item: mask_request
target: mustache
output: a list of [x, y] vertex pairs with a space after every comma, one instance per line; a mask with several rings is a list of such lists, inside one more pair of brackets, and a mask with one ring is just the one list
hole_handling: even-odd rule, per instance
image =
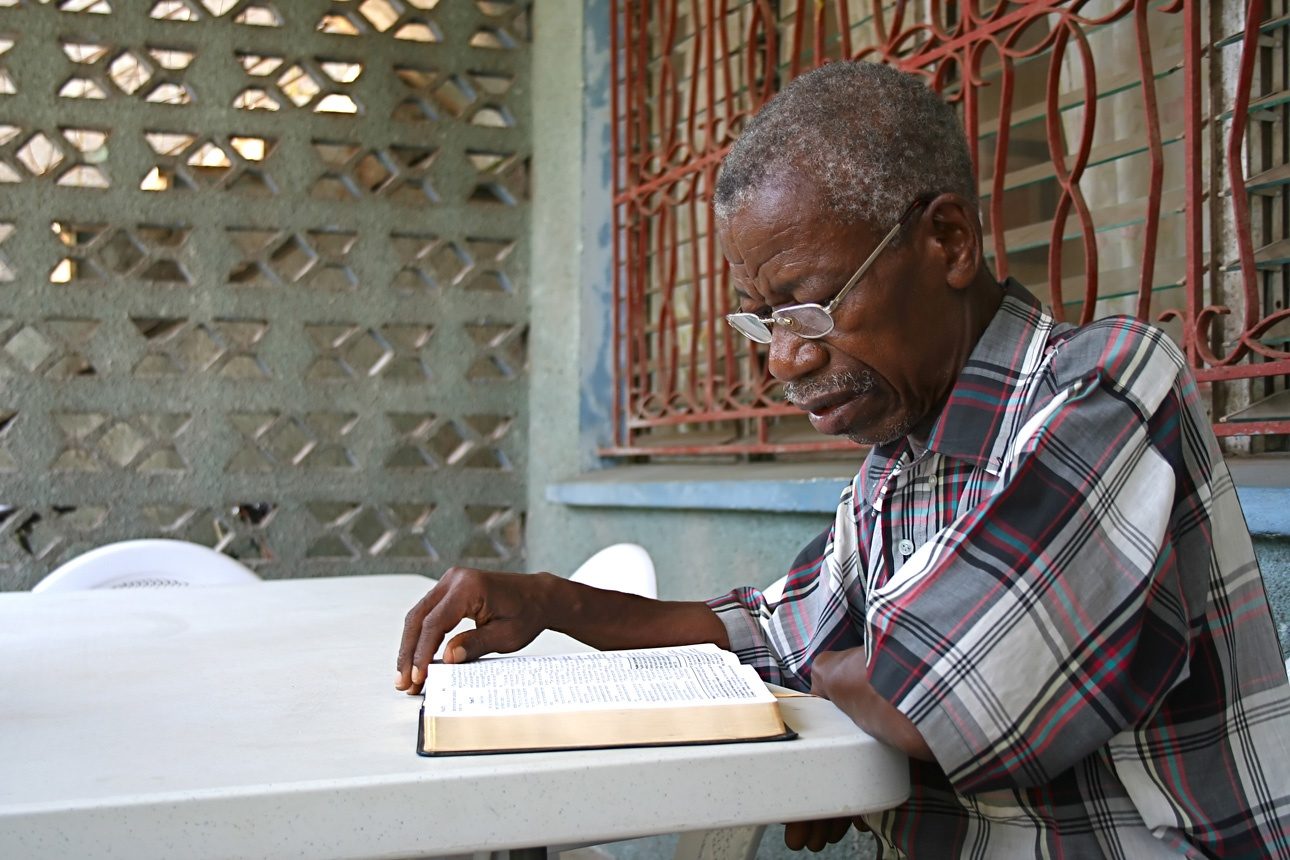
[[789, 381], [783, 385], [784, 398], [792, 404], [800, 406], [821, 396], [843, 391], [859, 396], [866, 394], [876, 386], [876, 378], [871, 371], [858, 372], [848, 370], [820, 377]]

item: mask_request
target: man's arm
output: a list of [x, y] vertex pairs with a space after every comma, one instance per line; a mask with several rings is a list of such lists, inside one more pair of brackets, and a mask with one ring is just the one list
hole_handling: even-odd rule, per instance
[[544, 629], [556, 630], [602, 650], [704, 643], [730, 647], [725, 628], [705, 602], [667, 602], [591, 587], [549, 574], [508, 574], [453, 567], [406, 615], [397, 664], [395, 688], [418, 694], [424, 680], [426, 667], [449, 632], [464, 619], [474, 620], [477, 628], [455, 635], [444, 650], [444, 660], [450, 663], [467, 662], [490, 652], [512, 652], [526, 646]]
[[812, 692], [829, 699], [867, 733], [900, 750], [910, 757], [933, 762], [934, 756], [925, 739], [911, 720], [878, 693], [870, 683], [867, 665], [867, 654], [865, 648], [851, 648], [840, 651], [824, 652], [816, 655], [812, 669]]
[[816, 654], [864, 645], [864, 630], [854, 622], [864, 607], [863, 580], [863, 560], [866, 554], [857, 544], [857, 532], [853, 518], [853, 486], [848, 484], [842, 493], [833, 526], [821, 532], [798, 553], [785, 578], [771, 590], [774, 596], [754, 588], [739, 588], [706, 601], [726, 628], [731, 650], [745, 663], [754, 667], [766, 682], [802, 691], [811, 690], [811, 667]]
[[[726, 628], [706, 602], [666, 602], [592, 587], [549, 574], [510, 574], [455, 567], [407, 613], [397, 665], [395, 688], [419, 694], [427, 667], [448, 632], [466, 617], [475, 621], [477, 628], [457, 634], [446, 646], [443, 659], [449, 663], [468, 662], [489, 653], [516, 651], [531, 642], [543, 629], [553, 629], [602, 650], [708, 643], [731, 647]], [[836, 652], [824, 652], [815, 656], [813, 692], [831, 699], [865, 731], [913, 756], [931, 758], [924, 740], [908, 719], [869, 687], [863, 649]]]

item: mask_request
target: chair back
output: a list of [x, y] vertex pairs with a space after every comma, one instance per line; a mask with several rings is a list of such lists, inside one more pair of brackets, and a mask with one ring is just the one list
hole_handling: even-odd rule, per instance
[[61, 565], [35, 586], [32, 592], [59, 592], [107, 588], [147, 588], [247, 584], [261, 581], [256, 574], [230, 557], [202, 545], [176, 540], [147, 539], [119, 542], [91, 550]]
[[655, 570], [649, 553], [641, 546], [629, 543], [620, 543], [602, 549], [587, 560], [570, 576], [569, 580], [608, 590], [613, 590], [653, 598], [657, 597]]

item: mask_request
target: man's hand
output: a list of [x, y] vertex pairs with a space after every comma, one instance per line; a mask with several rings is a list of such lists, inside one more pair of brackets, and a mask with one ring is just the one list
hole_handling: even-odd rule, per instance
[[544, 629], [554, 580], [563, 581], [548, 574], [513, 574], [489, 572], [468, 568], [454, 567], [407, 613], [397, 663], [396, 689], [419, 693], [424, 682], [426, 668], [448, 632], [464, 619], [474, 619], [477, 628], [457, 634], [448, 644], [444, 653], [444, 662], [457, 663], [469, 661], [488, 653], [515, 651], [528, 644]]
[[553, 629], [603, 651], [711, 642], [729, 648], [729, 640], [723, 624], [704, 602], [667, 602], [576, 583], [548, 573], [509, 574], [454, 567], [412, 608], [405, 619], [397, 665], [396, 688], [413, 694], [421, 692], [427, 667], [448, 632], [464, 619], [474, 619], [477, 628], [460, 633], [447, 643], [443, 659], [449, 663], [467, 662], [491, 652], [509, 652], [525, 647], [544, 629]]
[[814, 659], [811, 670], [812, 685], [811, 692], [830, 700], [861, 728], [871, 735], [901, 750], [911, 757], [934, 762], [934, 757], [923, 736], [910, 720], [892, 704], [880, 696], [869, 683], [866, 649], [852, 648], [839, 651], [819, 653]]
[[851, 818], [836, 818], [812, 821], [794, 822], [785, 825], [784, 838], [785, 845], [791, 850], [798, 851], [806, 848], [813, 852], [822, 851], [827, 845], [837, 843], [844, 837], [852, 823]]

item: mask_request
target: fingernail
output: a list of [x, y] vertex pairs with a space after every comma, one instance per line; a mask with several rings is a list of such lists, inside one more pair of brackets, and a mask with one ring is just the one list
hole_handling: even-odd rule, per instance
[[452, 662], [457, 663], [465, 662], [467, 654], [463, 646], [456, 646], [451, 650]]
[[396, 671], [396, 675], [394, 685], [395, 689], [402, 690], [405, 686], [402, 672]]
[[411, 674], [411, 679], [414, 684], [420, 683], [422, 674], [420, 668], [416, 666], [413, 666]]

